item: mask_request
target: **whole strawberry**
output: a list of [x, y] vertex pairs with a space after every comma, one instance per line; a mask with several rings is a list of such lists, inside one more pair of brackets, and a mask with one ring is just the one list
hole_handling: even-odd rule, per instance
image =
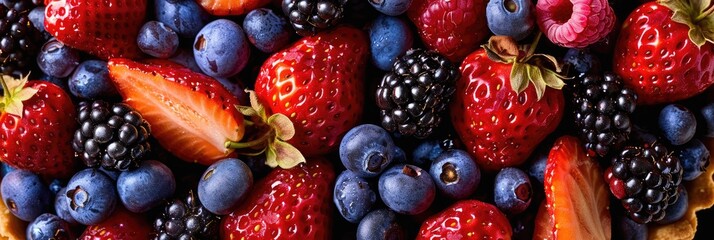
[[[525, 53], [519, 50], [512, 39], [498, 36], [491, 39], [487, 48], [475, 51], [464, 60], [460, 68], [462, 78], [457, 81], [455, 98], [451, 106], [452, 123], [467, 149], [480, 166], [488, 170], [496, 170], [506, 167], [519, 165], [525, 161], [537, 145], [558, 126], [563, 114], [564, 98], [560, 89], [563, 85], [557, 64], [553, 58], [543, 55], [533, 55], [532, 51]], [[530, 64], [534, 60], [556, 66], [554, 71], [546, 67]]]
[[625, 83], [633, 88], [639, 96], [638, 103], [651, 104], [671, 102], [691, 97], [703, 91], [714, 82], [714, 30], [714, 7], [710, 6], [710, 1], [696, 0], [665, 0], [654, 2], [648, 2], [635, 9], [624, 22], [616, 45], [613, 62], [615, 73], [622, 77]]
[[321, 159], [311, 159], [304, 163], [290, 169], [277, 168], [255, 185], [247, 200], [243, 201], [242, 206], [224, 218], [220, 232], [221, 239], [239, 239], [243, 240], [266, 239], [327, 239], [330, 235], [330, 220], [332, 204], [331, 190], [335, 175], [334, 171], [328, 161]]
[[130, 212], [122, 208], [118, 208], [109, 218], [96, 225], [90, 226], [87, 227], [79, 239], [84, 240], [96, 240], [105, 239], [122, 240], [145, 239], [149, 239], [152, 230], [151, 226], [145, 218], [141, 215]]
[[464, 200], [457, 202], [440, 213], [427, 219], [422, 225], [416, 240], [459, 239], [511, 239], [512, 231], [511, 225], [506, 217], [498, 208], [493, 205], [476, 200]]
[[54, 84], [44, 81], [28, 81], [26, 77], [22, 79], [14, 79], [8, 76], [2, 76], [3, 95], [0, 102], [0, 160], [13, 167], [30, 171], [51, 178], [65, 178], [70, 176], [77, 165], [74, 156], [71, 145], [73, 132], [77, 127], [74, 105], [66, 92]]
[[45, 30], [63, 43], [73, 48], [85, 51], [104, 59], [119, 57], [135, 58], [140, 56], [140, 51], [137, 45], [137, 35], [145, 20], [147, 5], [147, 0], [106, 0], [98, 1], [76, 0], [45, 0], [46, 5], [45, 12]]
[[271, 114], [282, 114], [288, 117], [294, 125], [294, 136], [288, 142], [298, 149], [306, 156], [313, 156], [328, 153], [338, 146], [343, 135], [360, 121], [362, 115], [364, 96], [364, 79], [366, 62], [369, 52], [367, 37], [362, 31], [349, 27], [340, 27], [309, 37], [305, 37], [286, 49], [273, 55], [264, 62], [255, 84], [255, 91], [259, 100]]
[[422, 41], [426, 44], [429, 49], [434, 50], [444, 55], [454, 62], [459, 62], [470, 53], [477, 49], [479, 45], [490, 33], [487, 27], [486, 12], [486, 5], [488, 1], [482, 0], [454, 0], [450, 1], [438, 0], [413, 0], [407, 13], [409, 17], [416, 26]]

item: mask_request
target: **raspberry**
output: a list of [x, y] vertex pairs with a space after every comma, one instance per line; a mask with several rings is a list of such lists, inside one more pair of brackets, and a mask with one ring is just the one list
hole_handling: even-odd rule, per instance
[[603, 38], [613, 30], [616, 19], [613, 9], [609, 5], [607, 0], [539, 0], [536, 6], [536, 13], [537, 21], [542, 32], [543, 31], [550, 41], [561, 46], [571, 48], [583, 48], [598, 41]]

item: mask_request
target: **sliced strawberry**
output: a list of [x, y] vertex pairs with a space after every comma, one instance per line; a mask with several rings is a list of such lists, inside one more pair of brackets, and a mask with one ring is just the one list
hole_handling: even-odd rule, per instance
[[553, 220], [551, 216], [548, 212], [546, 205], [546, 201], [542, 201], [539, 207], [538, 212], [536, 216], [535, 223], [535, 227], [532, 240], [547, 240], [554, 239], [553, 233], [554, 225]]
[[611, 239], [611, 220], [609, 210], [609, 193], [601, 171], [596, 161], [588, 157], [577, 137], [565, 136], [557, 140], [550, 152], [546, 167], [544, 184], [546, 193], [547, 207], [548, 212], [553, 221], [553, 239]]
[[243, 118], [234, 106], [238, 103], [237, 98], [226, 90], [221, 83], [214, 79], [185, 68], [166, 65], [148, 65], [135, 62], [125, 59], [112, 59], [109, 63], [110, 77], [123, 97], [125, 102], [141, 113], [150, 124], [152, 129], [152, 134], [164, 148], [183, 160], [208, 165], [231, 154], [232, 150], [225, 148], [226, 141], [240, 141], [244, 133]]
[[241, 15], [249, 12], [254, 9], [261, 7], [270, 3], [270, 0], [197, 0], [198, 3], [208, 12], [213, 15], [221, 16], [228, 15]]

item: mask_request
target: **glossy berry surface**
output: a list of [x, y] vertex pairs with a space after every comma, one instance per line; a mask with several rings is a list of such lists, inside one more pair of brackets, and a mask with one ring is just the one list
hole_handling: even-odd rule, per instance
[[377, 199], [377, 195], [373, 189], [367, 181], [351, 171], [345, 170], [338, 176], [333, 193], [333, 201], [336, 206], [337, 210], [344, 219], [353, 223], [359, 223], [364, 216], [370, 212]]
[[401, 240], [406, 239], [406, 230], [400, 224], [397, 218], [397, 214], [389, 209], [377, 209], [367, 214], [359, 223], [357, 230], [356, 239], [359, 240], [382, 239]]
[[[241, 71], [247, 63], [250, 55], [250, 50], [248, 41], [242, 28], [236, 23], [232, 21], [224, 19], [220, 19], [209, 23], [198, 33], [194, 41], [193, 46], [194, 55], [196, 62], [203, 72], [208, 75], [214, 77], [229, 77], [234, 75]], [[232, 41], [225, 41], [222, 39], [232, 39]]]
[[65, 196], [67, 196], [67, 188], [65, 187], [59, 190], [53, 201], [54, 205], [55, 214], [60, 218], [66, 222], [74, 225], [79, 224], [70, 213], [71, 207], [69, 201], [71, 200]]
[[99, 60], [89, 60], [81, 63], [75, 70], [69, 79], [69, 89], [74, 96], [87, 99], [104, 99], [119, 96], [114, 86], [109, 79], [107, 64], [107, 62]]
[[514, 168], [504, 168], [495, 176], [494, 191], [494, 199], [496, 206], [503, 211], [512, 214], [517, 214], [526, 210], [530, 204], [533, 197], [533, 190], [528, 175], [520, 169]]
[[412, 0], [367, 0], [375, 9], [383, 14], [391, 16], [397, 16], [402, 14], [406, 12], [409, 8], [411, 4]]
[[394, 143], [388, 132], [379, 126], [371, 124], [365, 124], [354, 127], [346, 133], [341, 142], [339, 150], [341, 162], [348, 169], [359, 176], [367, 178], [376, 177], [389, 166], [393, 160], [393, 155]]
[[41, 181], [40, 177], [29, 171], [23, 170], [16, 170], [7, 174], [2, 180], [0, 184], [0, 191], [2, 196], [2, 200], [13, 215], [22, 220], [28, 222], [33, 221], [35, 218], [49, 210], [51, 194], [46, 185]]
[[292, 30], [288, 22], [285, 17], [275, 13], [270, 9], [260, 8], [249, 12], [246, 16], [243, 22], [243, 27], [249, 41], [262, 52], [269, 53], [276, 52], [289, 44]]
[[80, 60], [80, 56], [78, 51], [70, 48], [55, 39], [52, 39], [43, 45], [37, 57], [37, 64], [44, 73], [51, 76], [59, 78], [64, 78], [69, 76], [79, 64]]
[[410, 215], [415, 215], [423, 212], [433, 203], [436, 193], [436, 187], [431, 177], [428, 172], [418, 167], [411, 165], [400, 164], [387, 169], [380, 177], [378, 183], [378, 188], [379, 194], [383, 202], [392, 210], [398, 213]]
[[481, 172], [478, 166], [470, 155], [466, 152], [462, 150], [447, 150], [438, 156], [431, 165], [429, 172], [437, 188], [441, 193], [450, 198], [455, 199], [465, 199], [475, 192], [481, 180]]
[[167, 166], [160, 162], [153, 160], [141, 162], [138, 168], [123, 172], [119, 176], [116, 181], [118, 196], [125, 208], [132, 212], [141, 213], [145, 212], [157, 206], [165, 200], [170, 199], [176, 189], [176, 185], [173, 173]]
[[217, 162], [208, 167], [202, 176], [198, 183], [198, 197], [205, 209], [213, 213], [219, 215], [224, 215], [228, 214], [242, 203], [248, 194], [253, 184], [253, 176], [251, 170], [243, 161], [233, 158], [228, 158]]
[[155, 15], [157, 20], [165, 24], [175, 31], [181, 38], [188, 39], [193, 39], [203, 26], [208, 23], [210, 16], [196, 1], [190, 0], [155, 0], [154, 5]]
[[387, 71], [391, 69], [395, 61], [409, 49], [413, 46], [414, 37], [408, 22], [400, 18], [383, 15], [379, 15], [369, 26], [368, 31], [370, 42], [371, 61], [378, 68], [382, 70]]
[[616, 18], [613, 10], [609, 5], [608, 1], [604, 0], [547, 0], [536, 3], [536, 18], [541, 30], [550, 41], [561, 46], [571, 48], [583, 48], [600, 40], [612, 31], [615, 25]]
[[660, 112], [658, 121], [660, 130], [661, 130], [665, 138], [673, 145], [683, 145], [693, 138], [696, 132], [697, 121], [693, 113], [683, 105], [671, 104], [664, 107]]
[[119, 200], [117, 196], [115, 182], [99, 170], [91, 169], [85, 169], [75, 174], [68, 183], [66, 196], [70, 211], [70, 215], [79, 223], [86, 225], [94, 225], [108, 218], [114, 210]]
[[30, 223], [27, 228], [26, 234], [27, 240], [43, 240], [47, 239], [60, 240], [67, 240], [74, 239], [74, 235], [71, 228], [69, 224], [57, 216], [50, 213], [46, 213], [39, 216]]
[[682, 179], [685, 181], [691, 181], [695, 179], [705, 172], [710, 163], [710, 153], [706, 146], [700, 141], [696, 139], [691, 139], [688, 143], [684, 144], [681, 148], [675, 151], [675, 153], [680, 160], [683, 170], [683, 175]]
[[162, 22], [154, 21], [149, 21], [144, 24], [139, 31], [137, 38], [137, 43], [140, 50], [149, 55], [158, 58], [167, 58], [172, 56], [177, 50], [179, 43], [179, 36], [175, 31]]
[[528, 36], [533, 30], [535, 26], [535, 15], [533, 2], [529, 0], [495, 0], [487, 2], [486, 15], [489, 29], [496, 35], [502, 35], [509, 36], [517, 40], [521, 40]]

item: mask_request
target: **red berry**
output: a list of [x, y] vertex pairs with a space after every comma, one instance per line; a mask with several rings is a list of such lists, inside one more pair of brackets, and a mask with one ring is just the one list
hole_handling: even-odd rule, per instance
[[616, 21], [616, 17], [613, 10], [609, 5], [607, 0], [539, 0], [536, 5], [536, 13], [537, 21], [541, 29], [552, 42], [561, 46], [571, 48], [583, 48], [588, 46], [607, 36], [613, 29]]

